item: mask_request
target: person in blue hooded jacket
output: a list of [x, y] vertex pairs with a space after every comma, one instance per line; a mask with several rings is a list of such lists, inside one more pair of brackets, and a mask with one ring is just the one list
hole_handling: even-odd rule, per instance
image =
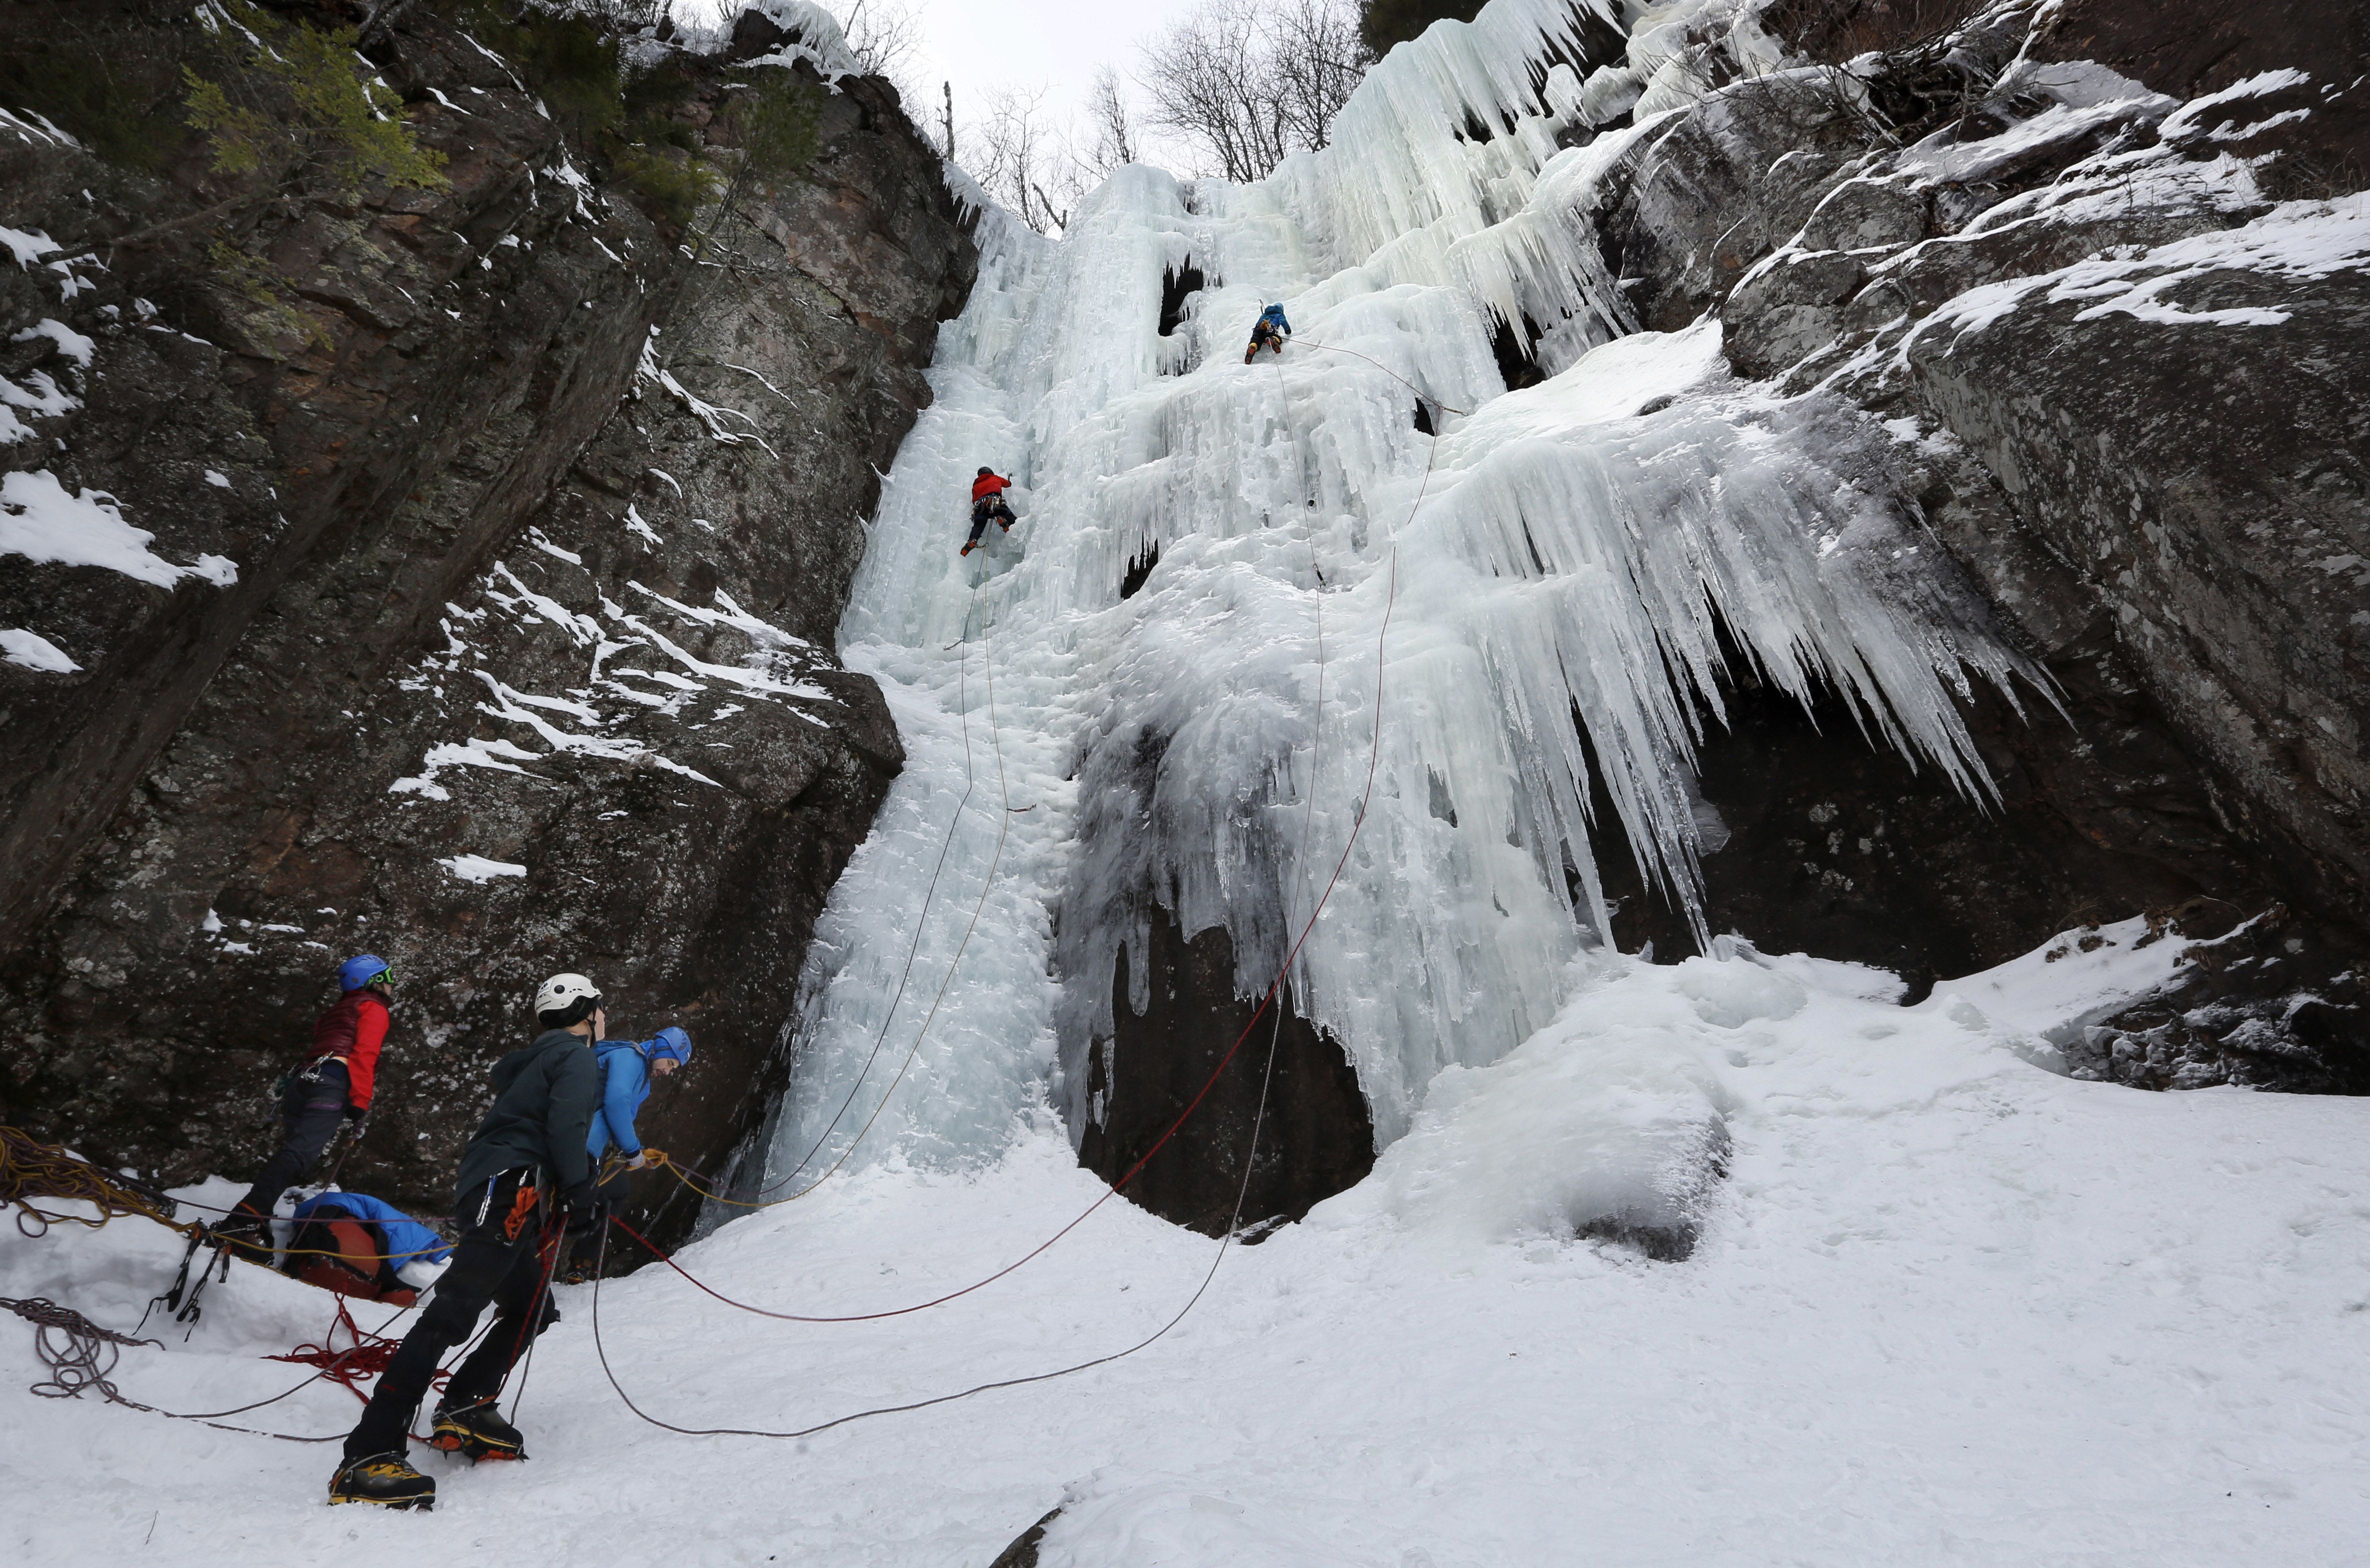
[[[649, 1041], [600, 1041], [593, 1047], [602, 1078], [602, 1095], [588, 1134], [588, 1150], [596, 1170], [608, 1170], [597, 1187], [603, 1218], [625, 1199], [630, 1172], [646, 1167], [650, 1157], [636, 1130], [636, 1116], [650, 1092], [652, 1077], [666, 1077], [689, 1061], [693, 1044], [685, 1030], [670, 1026]], [[603, 1228], [599, 1223], [577, 1238], [564, 1279], [570, 1284], [583, 1284], [595, 1267]]]
[[1280, 355], [1286, 340], [1292, 336], [1292, 330], [1282, 304], [1269, 304], [1255, 323], [1244, 360], [1247, 364], [1252, 362], [1261, 348], [1268, 348]]

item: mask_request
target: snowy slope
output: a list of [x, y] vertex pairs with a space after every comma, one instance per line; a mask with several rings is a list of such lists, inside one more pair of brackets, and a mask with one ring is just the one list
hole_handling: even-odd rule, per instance
[[[23, 1564], [411, 1562], [440, 1554], [523, 1563], [626, 1562], [976, 1567], [1066, 1496], [1042, 1561], [1110, 1568], [1839, 1563], [2195, 1564], [2356, 1562], [2370, 1414], [2370, 1272], [2356, 1237], [2370, 1194], [2370, 1113], [2360, 1101], [2213, 1090], [2158, 1096], [2065, 1079], [2029, 1065], [2030, 1041], [1962, 1005], [1913, 1011], [1812, 987], [1756, 964], [1695, 960], [1674, 968], [1623, 963], [1577, 977], [1589, 1030], [1551, 1030], [1422, 1115], [1367, 1183], [1227, 1262], [1195, 1313], [1149, 1351], [1089, 1373], [788, 1442], [668, 1436], [625, 1412], [593, 1360], [586, 1291], [567, 1289], [523, 1394], [531, 1463], [443, 1476], [435, 1515], [393, 1517], [318, 1507], [328, 1451], [197, 1429], [102, 1405], [6, 1396], [0, 1552]], [[877, 1325], [794, 1326], [745, 1318], [655, 1269], [603, 1287], [604, 1342], [643, 1407], [685, 1425], [791, 1426], [1076, 1361], [1136, 1341], [1183, 1305], [1217, 1245], [1114, 1204], [1035, 1265], [955, 1306]], [[976, 1178], [874, 1168], [692, 1247], [685, 1262], [719, 1289], [779, 1309], [856, 1311], [915, 1301], [1010, 1261], [1093, 1199], [1059, 1129], [1041, 1125]], [[1731, 1170], [1693, 1260], [1676, 1266], [1559, 1237], [1555, 1209], [1648, 1101], [1600, 1069], [1649, 1055], [1731, 1129]], [[129, 1353], [119, 1379], [129, 1396], [178, 1410], [220, 1409], [282, 1389], [295, 1375], [253, 1357], [319, 1333], [328, 1298], [242, 1269], [189, 1343]], [[60, 1296], [119, 1327], [170, 1274], [169, 1236], [122, 1221], [97, 1236], [0, 1237], [0, 1294]], [[314, 1389], [256, 1415], [292, 1434], [339, 1432], [357, 1407], [343, 1391]], [[0, 1384], [31, 1381], [30, 1335], [0, 1323]]]

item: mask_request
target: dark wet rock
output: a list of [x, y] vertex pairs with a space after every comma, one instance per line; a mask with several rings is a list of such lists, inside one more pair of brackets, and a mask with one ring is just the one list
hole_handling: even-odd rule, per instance
[[1047, 1528], [1064, 1510], [1056, 1506], [1011, 1543], [989, 1564], [987, 1568], [1036, 1568], [1040, 1561], [1040, 1549]]
[[[2199, 1088], [2226, 1084], [2276, 1090], [2370, 1094], [2370, 1061], [2360, 1049], [2365, 993], [2358, 947], [2352, 935], [2275, 905], [2244, 920], [2239, 910], [2219, 900], [2199, 899], [2150, 922], [2159, 940], [2194, 939], [2181, 978], [2168, 990], [2081, 1030], [2063, 1046], [2074, 1078], [2157, 1090]], [[2043, 953], [2046, 961], [2099, 940], [2095, 935], [2077, 935]]]
[[1749, 267], [1793, 236], [1832, 186], [1840, 164], [1863, 153], [1864, 136], [1846, 100], [1824, 83], [1778, 76], [1737, 86], [1689, 111], [1655, 135], [1638, 156], [1623, 198], [1600, 212], [1599, 232], [1609, 270], [1619, 277], [1642, 326], [1654, 330], [1679, 330], [1725, 298]]
[[[2125, 1045], [2090, 1063], [2101, 1075], [2154, 1087], [2226, 1081], [2332, 1090], [2362, 1083], [2370, 1038], [2336, 980], [2370, 951], [2370, 839], [2363, 832], [2370, 541], [2370, 283], [2356, 271], [2313, 276], [2203, 268], [2126, 310], [2033, 284], [2088, 259], [2221, 234], [2286, 200], [2326, 199], [2364, 187], [2365, 22], [2358, 7], [2316, 5], [2273, 15], [2075, 0], [2042, 19], [2013, 7], [1954, 40], [1944, 26], [1974, 8], [1796, 0], [1762, 18], [1817, 67], [1731, 86], [1675, 120], [1634, 155], [1600, 224], [1648, 327], [1672, 328], [1716, 311], [1733, 368], [1800, 394], [1848, 397], [1916, 449], [1902, 503], [1921, 516], [2057, 689], [2016, 716], [1992, 697], [1972, 699], [1967, 717], [2003, 799], [1991, 812], [1867, 749], [1835, 712], [1808, 718], [1750, 693], [1706, 747], [1703, 789], [1730, 835], [1704, 866], [1712, 929], [1901, 969], [1920, 984], [2028, 951], [2070, 925], [2200, 905], [2304, 924], [2315, 959], [2199, 960], [2216, 978], [2209, 999], [2099, 1026]], [[1617, 931], [1663, 955], [1692, 946], [1632, 870]], [[2080, 202], [2083, 160], [2105, 153], [2163, 171], [2150, 193]], [[2177, 117], [2177, 103], [2290, 65], [2311, 78]], [[1936, 314], [1981, 289], [1999, 303], [1969, 317]], [[2011, 200], [2039, 217], [1985, 226], [1975, 220]], [[2108, 102], [2042, 122], [2054, 102]], [[2246, 179], [2215, 183], [2234, 156], [2250, 161]], [[2093, 60], [2170, 98], [2120, 86]]]
[[[526, 994], [544, 972], [581, 968], [604, 987], [618, 1032], [686, 1025], [699, 1055], [644, 1113], [645, 1139], [696, 1165], [721, 1159], [763, 1113], [812, 920], [903, 758], [875, 685], [839, 668], [832, 645], [879, 478], [929, 392], [920, 372], [970, 285], [975, 257], [933, 155], [878, 80], [822, 95], [821, 152], [798, 173], [749, 186], [695, 270], [619, 190], [562, 175], [600, 168], [486, 60], [426, 10], [398, 26], [381, 63], [423, 139], [447, 151], [454, 191], [368, 197], [350, 214], [297, 213], [271, 251], [327, 344], [266, 345], [172, 253], [122, 262], [70, 301], [0, 265], [1, 339], [36, 315], [65, 313], [99, 345], [83, 411], [43, 424], [64, 450], [0, 449], [11, 463], [50, 462], [72, 486], [109, 492], [170, 561], [214, 551], [238, 562], [236, 584], [154, 587], [89, 568], [47, 567], [0, 586], [0, 621], [41, 628], [85, 666], [69, 676], [0, 667], [14, 749], [5, 762], [10, 935], [0, 1009], [14, 1044], [0, 1113], [112, 1162], [178, 1176], [244, 1167], [262, 1147], [265, 1087], [329, 998], [336, 959], [368, 948], [392, 960], [401, 981], [371, 1136], [343, 1179], [439, 1212], [455, 1154], [483, 1109], [485, 1066], [523, 1037]], [[68, 149], [0, 148], [0, 221], [85, 246], [132, 217], [63, 193], [132, 191], [133, 178]], [[649, 1178], [640, 1195], [669, 1235], [688, 1227], [689, 1201]], [[726, 71], [708, 62], [678, 114], [707, 127]], [[0, 14], [0, 34], [39, 20], [22, 5]]]
[[[1299, 1219], [1313, 1205], [1362, 1181], [1375, 1160], [1371, 1113], [1340, 1043], [1297, 1015], [1287, 986], [1272, 1009], [1259, 1017], [1259, 999], [1237, 997], [1235, 949], [1224, 927], [1212, 927], [1185, 940], [1168, 911], [1155, 905], [1142, 952], [1122, 947], [1111, 986], [1113, 1032], [1092, 1041], [1085, 1054], [1087, 1118], [1080, 1141], [1080, 1163], [1114, 1182], [1142, 1163], [1206, 1084], [1208, 1093], [1175, 1136], [1122, 1189], [1131, 1201], [1164, 1217], [1212, 1235], [1224, 1234], [1238, 1201], [1245, 1227], [1273, 1218]], [[1133, 965], [1147, 967], [1148, 1007], [1140, 1014], [1129, 1001]], [[1244, 1179], [1256, 1125], [1259, 1147]]]

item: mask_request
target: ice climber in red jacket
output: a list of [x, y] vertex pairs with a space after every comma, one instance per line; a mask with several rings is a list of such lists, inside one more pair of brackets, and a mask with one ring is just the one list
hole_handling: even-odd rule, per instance
[[374, 1088], [374, 1070], [389, 1025], [393, 979], [390, 965], [373, 954], [348, 960], [340, 968], [341, 999], [316, 1020], [311, 1046], [282, 1084], [282, 1143], [217, 1233], [259, 1251], [268, 1245], [269, 1223], [283, 1191], [302, 1178], [320, 1158], [343, 1122], [351, 1121], [357, 1140], [365, 1127]]
[[986, 467], [978, 468], [972, 492], [972, 503], [970, 536], [960, 554], [965, 557], [980, 546], [982, 537], [988, 522], [994, 518], [1007, 533], [1017, 520], [1002, 493], [1012, 482]]

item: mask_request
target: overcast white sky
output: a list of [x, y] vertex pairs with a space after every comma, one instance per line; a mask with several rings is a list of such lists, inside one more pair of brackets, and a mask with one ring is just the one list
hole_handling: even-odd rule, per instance
[[[942, 107], [940, 83], [953, 83], [959, 140], [987, 93], [997, 87], [1049, 86], [1047, 108], [1060, 117], [1081, 109], [1097, 66], [1110, 63], [1125, 75], [1135, 63], [1138, 43], [1192, 9], [1199, 0], [885, 0], [911, 6], [919, 23], [919, 44], [904, 75], [926, 100], [906, 106], [914, 118], [935, 134]], [[738, 15], [740, 0], [680, 0], [680, 10]], [[825, 8], [846, 18], [849, 0], [820, 0]]]

